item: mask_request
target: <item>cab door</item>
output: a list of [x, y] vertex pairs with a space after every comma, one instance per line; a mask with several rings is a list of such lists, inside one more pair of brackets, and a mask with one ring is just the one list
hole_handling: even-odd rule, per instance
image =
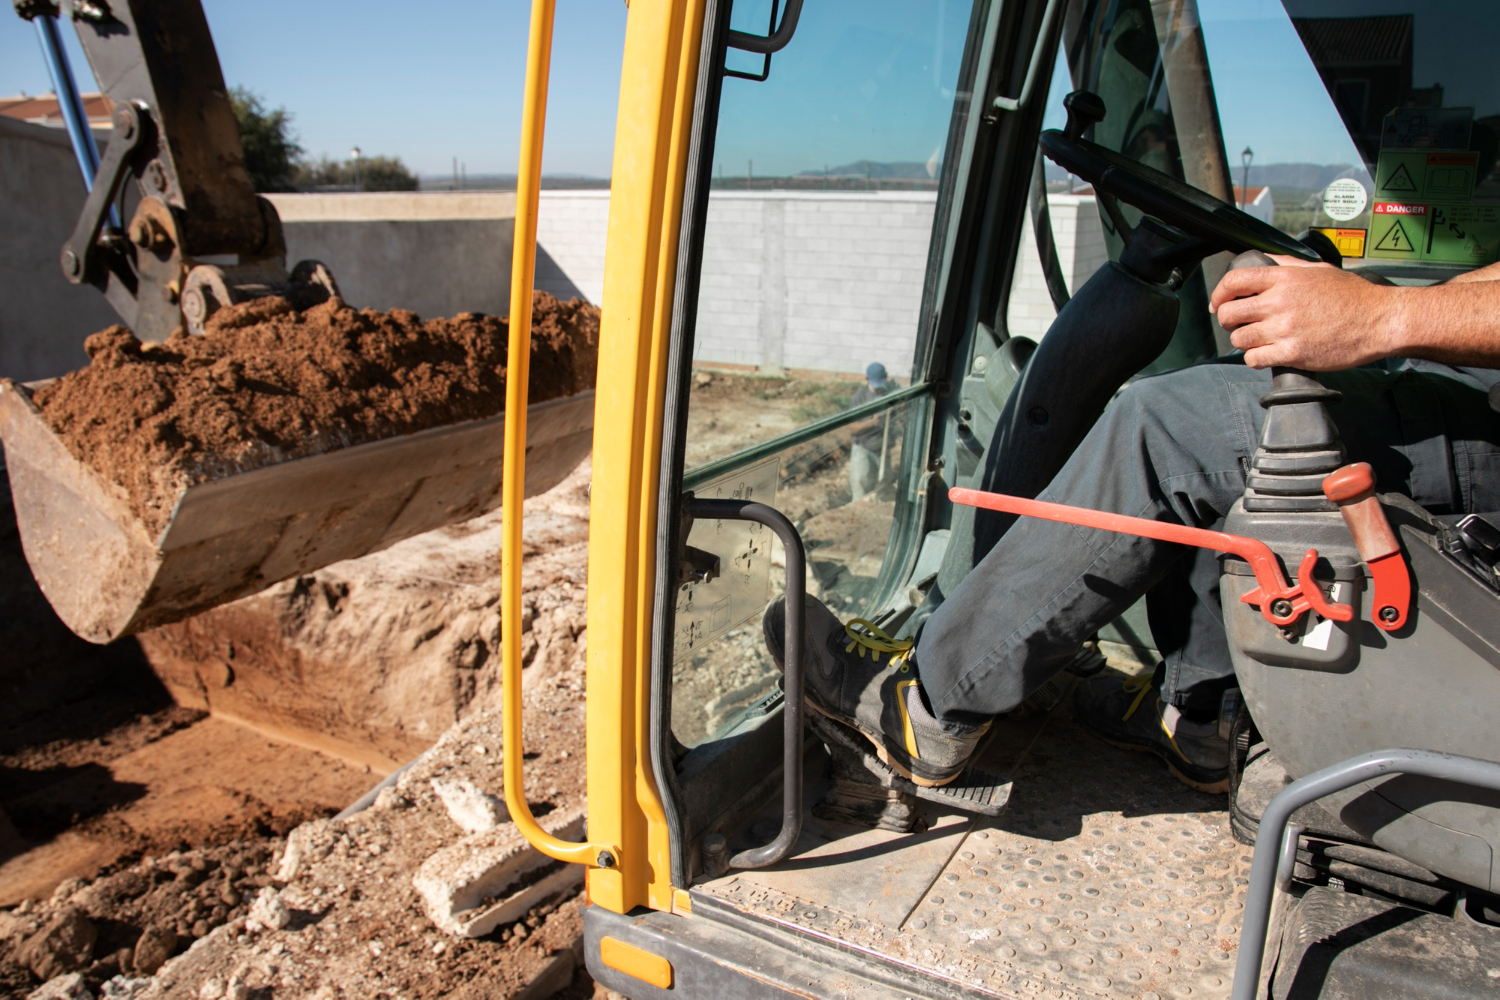
[[960, 390], [977, 357], [989, 357], [1006, 339], [1004, 312], [1046, 90], [1045, 80], [1026, 104], [1012, 108], [1034, 56], [1049, 67], [1060, 26], [1043, 34], [1044, 4], [959, 0], [804, 5], [742, 0], [709, 5], [683, 217], [681, 259], [666, 382], [651, 703], [653, 761], [671, 837], [671, 884], [684, 888], [702, 870], [702, 834], [738, 827], [780, 787], [781, 678], [762, 641], [759, 617], [768, 600], [786, 587], [786, 557], [772, 530], [754, 523], [689, 517], [685, 505], [694, 498], [759, 500], [789, 517], [807, 551], [807, 590], [842, 616], [868, 618], [894, 634], [907, 624], [937, 576], [948, 535], [946, 489], [955, 482], [955, 437], [972, 417]]

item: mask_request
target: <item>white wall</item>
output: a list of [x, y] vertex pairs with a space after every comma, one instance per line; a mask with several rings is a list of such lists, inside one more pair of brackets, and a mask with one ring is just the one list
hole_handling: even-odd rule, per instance
[[[710, 196], [694, 361], [700, 364], [741, 364], [765, 369], [796, 368], [855, 373], [878, 359], [897, 377], [909, 377], [935, 204], [932, 192], [717, 192]], [[588, 300], [600, 301], [609, 192], [544, 191], [540, 208], [538, 281], [576, 287]], [[1093, 196], [1053, 194], [1048, 201], [1060, 263], [1070, 291], [1076, 291], [1108, 257]], [[1020, 253], [1008, 318], [1011, 332], [1040, 339], [1056, 314], [1042, 276], [1029, 220], [1021, 236]]]
[[113, 310], [92, 286], [73, 286], [64, 278], [59, 263], [60, 250], [76, 225], [87, 194], [66, 132], [0, 117], [0, 376], [25, 381], [60, 375], [87, 362], [82, 344], [85, 337], [119, 320]]
[[[856, 373], [879, 360], [898, 378], [909, 377], [935, 204], [933, 192], [718, 192], [710, 196], [695, 362]], [[411, 309], [428, 318], [467, 311], [507, 314], [515, 195], [506, 191], [272, 195], [287, 232], [289, 264], [309, 256], [329, 264], [349, 302], [358, 306]], [[115, 319], [97, 292], [67, 285], [55, 258], [81, 206], [83, 191], [62, 132], [0, 119], [0, 219], [4, 224], [0, 257], [0, 375], [29, 378], [58, 374], [83, 362], [81, 339]], [[537, 287], [562, 296], [602, 300], [609, 199], [608, 191], [543, 191], [538, 218]], [[1051, 195], [1049, 201], [1061, 265], [1074, 292], [1107, 257], [1092, 196]], [[1027, 224], [1008, 318], [1012, 332], [1040, 338], [1054, 315]]]
[[[1070, 294], [1075, 293], [1109, 257], [1094, 195], [1050, 194], [1047, 199], [1059, 264]], [[1057, 314], [1046, 286], [1028, 212], [1019, 243], [1019, 254], [1007, 316], [1009, 333], [1040, 341]]]

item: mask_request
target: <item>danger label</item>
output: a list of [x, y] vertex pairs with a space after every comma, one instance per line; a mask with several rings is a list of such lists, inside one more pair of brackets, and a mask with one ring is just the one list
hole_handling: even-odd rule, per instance
[[1425, 204], [1404, 202], [1376, 201], [1373, 207], [1368, 243], [1368, 256], [1375, 258], [1398, 259], [1420, 259], [1420, 250], [1426, 241], [1429, 206]]
[[1416, 260], [1478, 266], [1500, 259], [1500, 207], [1462, 203], [1375, 202], [1365, 251], [1368, 257], [1398, 260]]

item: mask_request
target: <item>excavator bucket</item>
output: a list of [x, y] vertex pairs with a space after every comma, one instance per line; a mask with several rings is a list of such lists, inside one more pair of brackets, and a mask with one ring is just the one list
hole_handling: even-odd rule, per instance
[[[362, 444], [206, 481], [183, 490], [165, 528], [154, 537], [125, 501], [123, 490], [78, 460], [46, 423], [30, 396], [42, 383], [19, 384], [0, 379], [0, 429], [23, 549], [38, 583], [60, 618], [78, 635], [98, 644], [183, 618], [329, 564], [377, 551], [408, 537], [483, 514], [500, 506], [504, 415], [468, 421]], [[529, 406], [526, 445], [526, 492], [529, 497], [555, 486], [590, 452], [594, 409], [593, 390]]]

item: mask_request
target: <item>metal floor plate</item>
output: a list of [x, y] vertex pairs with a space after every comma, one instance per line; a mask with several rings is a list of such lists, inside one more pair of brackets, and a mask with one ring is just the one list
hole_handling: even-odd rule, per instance
[[[953, 825], [957, 817], [934, 814], [934, 830], [904, 851], [899, 836], [812, 822], [801, 853], [773, 871], [736, 873], [697, 887], [744, 913], [871, 952], [972, 989], [1004, 996], [1162, 999], [1229, 996], [1251, 851], [1231, 838], [1223, 798], [1193, 791], [1177, 783], [1154, 758], [1107, 747], [1073, 723], [1067, 699], [1047, 717], [1003, 722], [1000, 735], [985, 755], [984, 765], [1016, 781], [1009, 809], [998, 818]], [[892, 865], [904, 853], [914, 864]]]

